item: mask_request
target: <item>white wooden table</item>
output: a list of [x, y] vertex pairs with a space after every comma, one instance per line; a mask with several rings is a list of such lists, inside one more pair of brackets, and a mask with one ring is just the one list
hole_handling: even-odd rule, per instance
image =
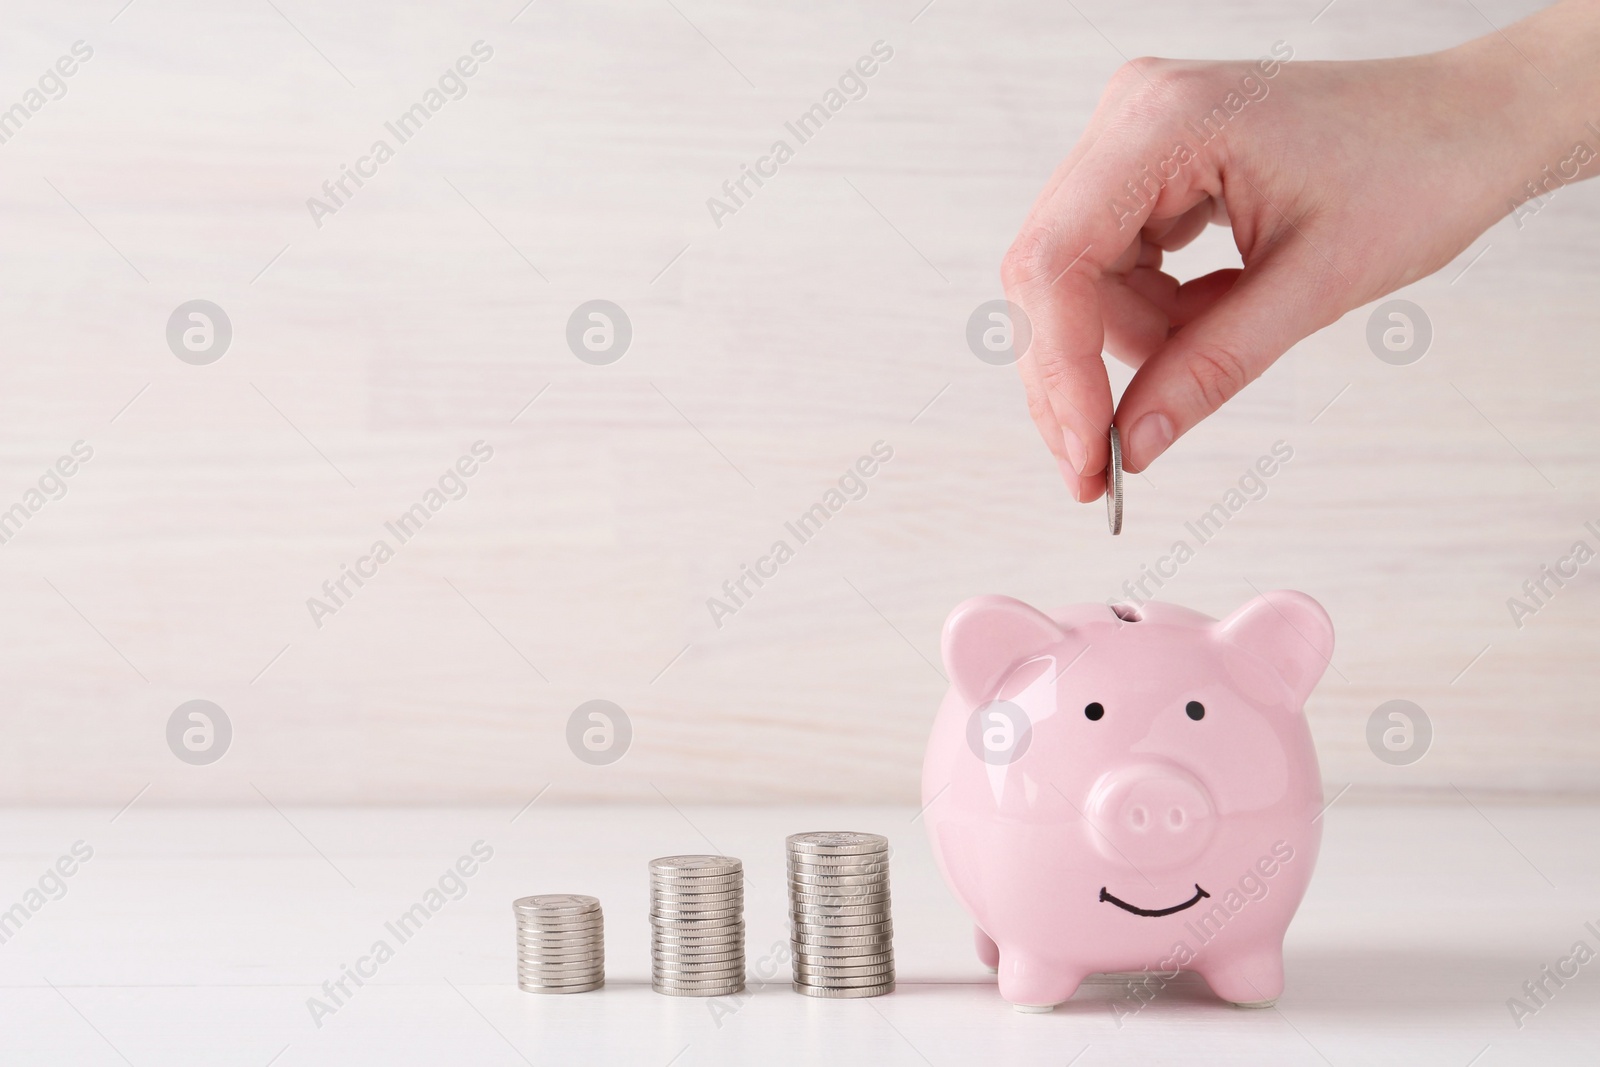
[[[545, 797], [518, 815], [517, 808], [341, 809], [246, 807], [206, 810], [73, 808], [0, 813], [0, 909], [9, 907], [79, 840], [93, 855], [0, 946], [0, 1062], [97, 1065], [540, 1064], [1008, 1064], [1212, 1063], [1493, 1065], [1579, 1061], [1592, 1055], [1600, 1029], [1600, 961], [1582, 969], [1518, 1030], [1505, 1003], [1582, 939], [1600, 945], [1583, 923], [1600, 920], [1600, 809], [1588, 806], [1370, 805], [1355, 791], [1330, 807], [1319, 872], [1287, 940], [1288, 990], [1274, 1009], [1249, 1011], [1224, 1006], [1187, 975], [1141, 1011], [1115, 978], [1096, 978], [1051, 1016], [1018, 1015], [1004, 1003], [970, 952], [969, 926], [936, 874], [916, 811], [896, 808], [561, 807]], [[872, 1001], [819, 1002], [791, 993], [784, 968], [761, 965], [786, 939], [782, 838], [787, 832], [824, 828], [878, 830], [891, 836], [899, 991]], [[714, 846], [746, 861], [750, 997], [717, 1002], [663, 997], [649, 990], [645, 862], [656, 855]], [[608, 987], [593, 994], [547, 998], [518, 992], [513, 980], [512, 898], [541, 890], [598, 894], [606, 911]], [[478, 840], [494, 855], [403, 945], [383, 925], [417, 901]], [[384, 937], [395, 953], [318, 1028], [306, 1003]]]

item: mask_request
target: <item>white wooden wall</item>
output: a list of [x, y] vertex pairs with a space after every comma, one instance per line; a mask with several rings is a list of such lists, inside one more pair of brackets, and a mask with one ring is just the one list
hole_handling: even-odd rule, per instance
[[[0, 107], [14, 102], [79, 39], [94, 55], [0, 150], [0, 509], [14, 503], [79, 439], [94, 455], [0, 550], [0, 800], [171, 803], [494, 801], [517, 807], [549, 784], [546, 801], [915, 801], [925, 731], [944, 686], [936, 665], [941, 620], [965, 596], [1002, 591], [1044, 606], [1113, 596], [1279, 439], [1295, 457], [1163, 591], [1164, 597], [1222, 615], [1262, 588], [1298, 587], [1325, 603], [1340, 633], [1334, 667], [1309, 706], [1328, 781], [1372, 789], [1588, 791], [1600, 766], [1594, 565], [1517, 630], [1505, 601], [1600, 518], [1596, 351], [1600, 183], [1566, 189], [1523, 229], [1503, 221], [1453, 266], [1405, 292], [1434, 322], [1433, 351], [1412, 367], [1385, 366], [1366, 349], [1364, 310], [1312, 338], [1129, 488], [1126, 535], [1108, 537], [1102, 507], [1073, 505], [1025, 415], [1014, 370], [980, 364], [963, 341], [967, 314], [998, 294], [997, 264], [1021, 217], [1125, 54], [1255, 57], [1285, 39], [1299, 60], [1387, 55], [1445, 47], [1489, 29], [1469, 3], [1341, 0], [1226, 5], [935, 1], [739, 5], [721, 0], [343, 5], [108, 1], [7, 6], [0, 42]], [[880, 439], [894, 458], [720, 630], [705, 603]], [[305, 604], [480, 439], [494, 458], [343, 607], [316, 627]], [[881, 39], [894, 51], [854, 99], [719, 228], [705, 203]], [[480, 39], [494, 56], [319, 229], [305, 204]], [[608, 767], [580, 763], [564, 741], [568, 713], [589, 699], [615, 700], [632, 717], [632, 750]], [[1420, 763], [1392, 768], [1366, 748], [1367, 716], [1392, 697], [1425, 707], [1437, 736]], [[594, 297], [624, 306], [635, 335], [621, 362], [591, 367], [566, 350], [567, 316]], [[235, 337], [220, 362], [191, 367], [167, 349], [167, 316], [196, 297], [224, 307]], [[166, 745], [172, 709], [199, 697], [225, 708], [235, 735], [219, 763], [187, 766]], [[1228, 262], [1232, 246], [1216, 231], [1176, 262], [1194, 274]], [[1479, 0], [1499, 26], [1532, 6]]]

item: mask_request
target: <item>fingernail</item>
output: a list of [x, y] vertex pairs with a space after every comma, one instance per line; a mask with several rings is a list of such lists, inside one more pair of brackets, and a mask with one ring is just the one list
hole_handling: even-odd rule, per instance
[[1063, 427], [1063, 444], [1069, 460], [1074, 471], [1081, 475], [1086, 462], [1086, 451], [1080, 437], [1069, 427]]
[[1070, 465], [1067, 461], [1057, 457], [1056, 459], [1062, 477], [1074, 499], [1081, 502], [1078, 492], [1080, 481], [1080, 476]]
[[1129, 441], [1130, 457], [1139, 470], [1143, 470], [1169, 446], [1174, 438], [1173, 423], [1164, 413], [1150, 412], [1137, 421], [1130, 432]]

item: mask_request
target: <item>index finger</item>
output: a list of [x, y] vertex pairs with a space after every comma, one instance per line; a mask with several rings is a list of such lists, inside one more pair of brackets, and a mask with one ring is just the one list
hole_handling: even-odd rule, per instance
[[1066, 174], [1054, 179], [1031, 211], [1001, 268], [1006, 297], [1021, 308], [1031, 324], [1032, 342], [1018, 364], [1029, 393], [1029, 409], [1050, 451], [1065, 458], [1080, 477], [1079, 500], [1108, 462], [1112, 399], [1103, 359], [1104, 329], [1098, 289], [1100, 280], [1138, 237], [1148, 218], [1179, 216], [1210, 194], [1202, 187], [1214, 168], [1201, 166], [1190, 149], [1184, 166], [1172, 167], [1173, 139], [1145, 116], [1141, 122], [1098, 119], [1099, 135]]

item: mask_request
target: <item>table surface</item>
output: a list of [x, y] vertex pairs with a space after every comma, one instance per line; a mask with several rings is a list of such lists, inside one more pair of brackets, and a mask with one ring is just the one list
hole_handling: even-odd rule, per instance
[[[1518, 1028], [1506, 1002], [1580, 941], [1600, 943], [1583, 924], [1600, 921], [1600, 863], [1594, 806], [1450, 804], [1382, 805], [1346, 795], [1329, 807], [1319, 871], [1287, 939], [1287, 992], [1272, 1010], [1223, 1006], [1187, 974], [1142, 1010], [1116, 977], [1096, 977], [1050, 1016], [1013, 1013], [970, 952], [970, 926], [938, 876], [916, 811], [897, 808], [560, 807], [546, 799], [512, 808], [344, 809], [269, 806], [190, 810], [134, 804], [126, 809], [8, 809], [0, 813], [0, 907], [32, 911], [0, 946], [0, 1063], [227, 1064], [621, 1063], [655, 1065], [742, 1063], [1161, 1063], [1183, 1056], [1210, 1063], [1489, 1065], [1572, 1061], [1590, 1054], [1600, 1030], [1600, 976], [1582, 968]], [[866, 829], [890, 836], [899, 989], [873, 1001], [821, 1002], [795, 995], [771, 955], [786, 945], [782, 839], [787, 833], [815, 829]], [[663, 997], [649, 990], [645, 862], [655, 855], [716, 849], [743, 858], [747, 871], [749, 996], [712, 1001]], [[592, 994], [549, 998], [521, 993], [513, 982], [512, 898], [541, 890], [595, 893], [606, 910], [608, 986]], [[410, 939], [400, 945], [384, 926], [419, 900], [476, 844], [491, 853]], [[319, 1026], [307, 1002], [383, 937], [396, 951]], [[43, 878], [76, 848], [68, 878]], [[50, 894], [27, 895], [43, 879]]]

